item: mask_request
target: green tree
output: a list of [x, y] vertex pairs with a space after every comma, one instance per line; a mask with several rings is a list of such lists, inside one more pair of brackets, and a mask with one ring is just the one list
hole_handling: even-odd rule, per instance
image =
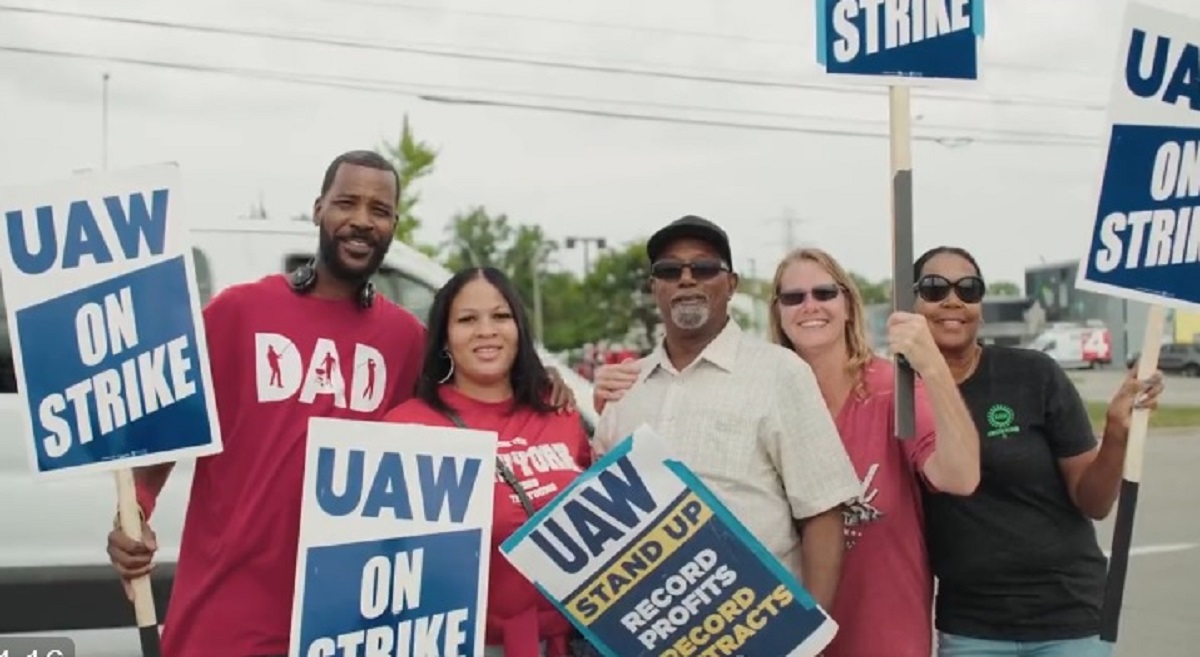
[[597, 340], [596, 336], [602, 336], [604, 328], [600, 315], [590, 306], [581, 281], [570, 272], [546, 272], [541, 279], [541, 288], [544, 318], [544, 344], [550, 351], [560, 351], [578, 348], [587, 342]]
[[544, 274], [548, 261], [558, 248], [557, 242], [546, 238], [541, 226], [519, 225], [512, 231], [509, 243], [505, 246], [501, 259], [502, 268], [513, 280], [515, 285], [524, 297], [532, 295], [534, 288], [533, 281], [535, 272]]
[[[504, 250], [502, 261], [502, 268], [512, 281], [521, 297], [532, 320], [536, 337], [544, 339], [547, 320], [545, 309], [545, 300], [547, 296], [544, 286], [548, 261], [558, 246], [556, 242], [546, 238], [541, 226], [517, 225], [509, 243]], [[565, 318], [553, 318], [557, 321], [561, 321]]]
[[1003, 280], [990, 283], [987, 290], [988, 294], [992, 296], [1009, 297], [1017, 297], [1021, 296], [1021, 291], [1019, 286], [1015, 283]]
[[[547, 239], [541, 227], [511, 223], [505, 214], [490, 214], [485, 208], [478, 206], [455, 216], [447, 227], [448, 238], [445, 243], [445, 266], [454, 271], [471, 266], [493, 266], [503, 271], [512, 280], [533, 323], [533, 328], [547, 343], [546, 328], [572, 323], [580, 311], [578, 281], [567, 275], [574, 283], [573, 289], [564, 278], [547, 273], [548, 262], [558, 247], [555, 241]], [[564, 344], [578, 337], [577, 332], [556, 331], [554, 348], [561, 349], [578, 345]], [[570, 302], [547, 304], [548, 300], [566, 294]]]
[[763, 302], [769, 302], [773, 294], [772, 285], [774, 281], [768, 280], [751, 278], [745, 275], [740, 275], [739, 280], [738, 291], [753, 297]]
[[584, 293], [589, 307], [595, 315], [590, 320], [597, 331], [589, 336], [589, 340], [624, 340], [632, 330], [641, 335], [645, 347], [652, 341], [660, 321], [656, 305], [649, 291], [650, 267], [645, 255], [645, 241], [638, 240], [621, 247], [604, 251], [596, 260], [593, 269], [584, 280]]
[[[752, 331], [756, 331], [760, 329], [752, 316], [738, 308], [730, 307], [729, 310], [730, 315], [737, 324], [745, 330]], [[764, 331], [766, 327], [761, 327]]]
[[508, 217], [504, 214], [492, 215], [482, 206], [476, 206], [466, 211], [455, 214], [446, 228], [448, 238], [444, 245], [445, 258], [443, 264], [453, 272], [469, 266], [493, 266], [503, 268], [507, 251], [514, 234], [514, 228], [509, 223]]
[[864, 304], [867, 305], [890, 302], [891, 298], [892, 289], [892, 283], [890, 279], [885, 279], [878, 282], [872, 282], [864, 276], [854, 272], [848, 272], [851, 278], [862, 295]]
[[[415, 245], [415, 233], [423, 223], [412, 211], [420, 200], [420, 195], [414, 190], [414, 182], [432, 173], [438, 152], [428, 144], [415, 138], [407, 115], [405, 113], [401, 134], [396, 142], [383, 142], [376, 148], [376, 152], [389, 160], [396, 168], [400, 176], [401, 194], [397, 210], [396, 239], [411, 245]], [[429, 254], [428, 247], [420, 249]]]

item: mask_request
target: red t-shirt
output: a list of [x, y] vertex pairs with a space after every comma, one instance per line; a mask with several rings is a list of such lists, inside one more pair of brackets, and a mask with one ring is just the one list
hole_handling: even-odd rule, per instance
[[[511, 410], [510, 402], [489, 403], [468, 398], [449, 385], [440, 387], [441, 398], [454, 410], [468, 428], [498, 432], [498, 457], [512, 470], [536, 509], [541, 509], [591, 464], [591, 453], [587, 434], [577, 413], [536, 413], [528, 409]], [[510, 485], [496, 474], [486, 629], [487, 645], [503, 645], [505, 654], [515, 657], [538, 655], [538, 640], [550, 640], [552, 657], [563, 647], [562, 641], [571, 631], [571, 625], [556, 609], [499, 551], [499, 545], [529, 519]], [[453, 421], [421, 400], [413, 398], [387, 414], [384, 421], [432, 426], [455, 426]]]
[[[216, 404], [223, 438], [223, 452], [196, 461], [171, 600], [163, 629], [162, 646], [165, 657], [243, 657], [288, 652], [308, 419], [314, 416], [373, 420], [412, 396], [423, 356], [425, 329], [412, 314], [380, 296], [370, 309], [360, 310], [353, 302], [295, 295], [283, 275], [272, 275], [255, 282], [231, 287], [216, 295], [203, 310]], [[146, 512], [154, 506], [148, 492], [139, 489], [139, 500]]]
[[852, 395], [837, 415], [836, 424], [854, 466], [863, 483], [858, 502], [846, 519], [846, 548], [840, 581], [831, 614], [840, 627], [835, 639], [824, 652], [825, 657], [928, 657], [932, 652], [932, 622], [933, 580], [925, 541], [920, 485], [928, 485], [920, 471], [935, 449], [935, 426], [932, 411], [919, 380], [915, 392], [915, 437], [903, 440], [894, 437], [894, 368], [890, 360], [877, 358], [868, 364], [864, 377], [866, 396]]

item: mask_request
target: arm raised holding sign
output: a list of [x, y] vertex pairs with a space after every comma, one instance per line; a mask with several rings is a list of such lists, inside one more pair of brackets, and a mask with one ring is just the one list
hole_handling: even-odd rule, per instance
[[[1071, 654], [1088, 654], [1099, 645], [1100, 620], [1108, 563], [1099, 546], [1092, 519], [1108, 514], [1119, 483], [1125, 431], [1139, 392], [1148, 393], [1151, 405], [1160, 387], [1128, 380], [1109, 408], [1109, 421], [1103, 446], [1098, 446], [1083, 400], [1060, 366], [1044, 353], [1035, 350], [979, 344], [984, 279], [972, 254], [958, 247], [936, 247], [918, 258], [915, 267], [918, 286], [925, 286], [916, 309], [929, 320], [935, 341], [947, 360], [978, 431], [983, 478], [980, 487], [968, 497], [931, 493], [924, 501], [930, 559], [938, 584], [935, 616], [942, 644], [967, 643], [974, 639], [1058, 643]], [[1062, 588], [1066, 579], [1073, 583], [1070, 592]]]
[[[134, 541], [115, 523], [108, 537], [108, 555], [125, 586], [126, 595], [132, 596], [130, 581], [154, 571], [154, 556], [158, 548], [155, 532], [150, 527], [150, 519], [154, 514], [158, 498], [175, 468], [175, 463], [162, 463], [133, 469], [133, 485], [137, 491], [138, 509], [142, 515], [142, 541]], [[239, 342], [240, 308], [243, 294], [241, 289], [228, 289], [213, 297], [204, 310], [204, 329], [209, 345], [209, 362], [217, 394], [233, 394], [238, 388], [241, 371], [236, 365], [241, 361], [240, 354], [234, 351]]]
[[[107, 551], [115, 568], [122, 579], [127, 593], [132, 599], [131, 580], [151, 573], [154, 567], [153, 559], [158, 547], [156, 537], [149, 523], [159, 496], [175, 467], [175, 463], [168, 462], [134, 469], [134, 482], [138, 506], [142, 519], [142, 541], [136, 541], [124, 533], [117, 522], [109, 535]], [[238, 371], [229, 367], [230, 363], [238, 361], [227, 352], [236, 345], [239, 316], [238, 309], [241, 290], [228, 290], [217, 294], [203, 310], [203, 315], [210, 356], [210, 366], [217, 395], [230, 394], [237, 384]]]

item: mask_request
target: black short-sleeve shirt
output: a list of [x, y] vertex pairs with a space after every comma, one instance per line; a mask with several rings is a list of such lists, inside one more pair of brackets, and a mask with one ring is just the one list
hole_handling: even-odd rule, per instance
[[1089, 451], [1098, 444], [1081, 397], [1062, 369], [1046, 354], [1028, 349], [986, 346], [975, 373], [959, 387], [976, 425], [981, 439], [981, 481], [976, 493], [967, 497], [925, 493], [926, 528], [931, 561], [938, 584], [935, 625], [943, 632], [985, 639], [1020, 641], [1066, 640], [1098, 633], [1107, 562], [1099, 547], [1093, 523], [1073, 504], [1057, 461]]

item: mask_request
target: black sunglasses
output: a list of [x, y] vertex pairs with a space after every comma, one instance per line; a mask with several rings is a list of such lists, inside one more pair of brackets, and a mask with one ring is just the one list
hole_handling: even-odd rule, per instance
[[977, 276], [968, 276], [953, 282], [943, 276], [930, 274], [921, 278], [914, 287], [917, 294], [926, 302], [937, 303], [947, 299], [952, 290], [961, 302], [970, 304], [979, 303], [985, 295], [986, 287], [983, 279]]
[[651, 275], [655, 278], [668, 281], [677, 281], [681, 279], [685, 268], [690, 271], [692, 278], [698, 281], [709, 280], [730, 269], [721, 260], [699, 260], [688, 263], [668, 260], [659, 261], [652, 264], [651, 269]]
[[841, 286], [831, 283], [815, 286], [810, 290], [797, 290], [781, 291], [777, 294], [777, 298], [780, 304], [784, 306], [797, 306], [803, 304], [810, 293], [814, 299], [820, 302], [829, 301], [838, 297], [841, 292]]

